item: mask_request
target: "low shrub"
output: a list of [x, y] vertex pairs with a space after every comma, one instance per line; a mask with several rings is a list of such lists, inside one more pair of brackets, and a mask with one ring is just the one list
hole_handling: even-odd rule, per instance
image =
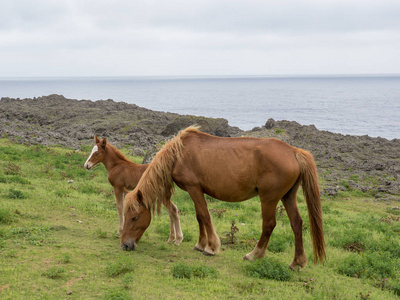
[[123, 274], [134, 271], [134, 264], [131, 259], [130, 257], [125, 256], [121, 257], [120, 257], [114, 262], [109, 263], [106, 267], [106, 272], [107, 276], [112, 277], [114, 277], [118, 275]]
[[400, 296], [400, 280], [397, 280], [397, 281], [389, 286], [391, 290], [392, 290], [395, 295]]
[[396, 263], [394, 263], [393, 258], [389, 256], [384, 253], [372, 252], [374, 253], [366, 253], [361, 254], [353, 254], [348, 256], [342, 261], [338, 267], [338, 273], [351, 277], [355, 277], [374, 278], [378, 277], [385, 278], [393, 275], [395, 271], [395, 267]]
[[268, 247], [268, 250], [275, 253], [284, 252], [289, 244], [294, 242], [293, 241], [294, 237], [289, 235], [281, 234], [272, 234]]
[[218, 275], [217, 271], [213, 268], [202, 266], [190, 266], [186, 264], [183, 263], [175, 265], [172, 269], [172, 274], [174, 278], [184, 278], [188, 279], [195, 278], [202, 278], [209, 277], [214, 278], [218, 276]]
[[287, 265], [273, 258], [265, 258], [261, 259], [258, 259], [246, 266], [246, 269], [249, 276], [259, 278], [271, 279], [281, 281], [286, 281], [290, 280], [292, 276], [292, 272]]
[[21, 167], [11, 162], [8, 162], [7, 166], [4, 169], [4, 174], [7, 175], [20, 175], [21, 173]]
[[123, 285], [125, 289], [128, 289], [133, 282], [134, 278], [134, 273], [132, 272], [130, 272], [125, 274], [122, 280]]
[[114, 288], [107, 290], [105, 294], [103, 299], [108, 300], [126, 300], [133, 299], [129, 292], [122, 288], [118, 287], [119, 288]]
[[62, 277], [62, 274], [66, 271], [63, 268], [59, 267], [55, 266], [57, 267], [52, 267], [48, 270], [42, 274], [42, 275], [51, 279], [57, 279]]
[[96, 231], [97, 238], [98, 237], [102, 239], [106, 239], [107, 237], [107, 232], [102, 230], [101, 228], [98, 228]]
[[8, 210], [4, 209], [0, 209], [0, 224], [11, 224], [13, 222], [13, 218], [11, 214]]
[[7, 197], [11, 199], [25, 199], [27, 198], [25, 194], [22, 191], [10, 188], [8, 192]]

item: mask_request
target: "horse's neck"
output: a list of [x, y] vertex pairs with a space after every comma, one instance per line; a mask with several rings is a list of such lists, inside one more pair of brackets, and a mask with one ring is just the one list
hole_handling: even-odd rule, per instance
[[109, 150], [103, 162], [104, 165], [107, 170], [108, 171], [109, 171], [114, 167], [125, 160], [122, 159], [115, 154], [115, 152], [110, 149]]

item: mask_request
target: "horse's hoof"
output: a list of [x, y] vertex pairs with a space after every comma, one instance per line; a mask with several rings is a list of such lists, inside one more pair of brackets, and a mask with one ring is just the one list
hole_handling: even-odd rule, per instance
[[243, 257], [243, 260], [252, 261], [254, 261], [254, 258], [250, 256], [246, 255]]
[[214, 256], [215, 254], [216, 253], [212, 253], [204, 251], [203, 252], [202, 251], [203, 255], [208, 256]]
[[203, 252], [203, 249], [201, 249], [196, 246], [193, 248], [193, 250]]

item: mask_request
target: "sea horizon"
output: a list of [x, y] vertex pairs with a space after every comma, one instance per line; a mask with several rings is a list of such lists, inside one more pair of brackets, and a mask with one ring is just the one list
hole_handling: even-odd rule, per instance
[[323, 75], [306, 74], [302, 75], [250, 75], [148, 76], [48, 77], [16, 77], [0, 78], [0, 97], [19, 98], [32, 98], [54, 94], [59, 94], [72, 99], [97, 101], [111, 99], [117, 102], [125, 102], [153, 110], [192, 115], [227, 119], [230, 125], [246, 130], [263, 126], [268, 119], [295, 121], [303, 125], [315, 125], [318, 129], [344, 134], [378, 136], [389, 139], [400, 138], [400, 74], [327, 74]]

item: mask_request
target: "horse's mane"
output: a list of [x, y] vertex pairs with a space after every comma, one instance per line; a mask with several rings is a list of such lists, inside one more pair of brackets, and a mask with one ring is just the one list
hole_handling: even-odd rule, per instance
[[129, 162], [131, 162], [117, 147], [107, 142], [107, 146], [105, 147], [110, 148], [111, 148], [111, 149], [119, 159]]
[[124, 206], [124, 213], [130, 208], [137, 210], [138, 206], [137, 197], [133, 197], [140, 191], [143, 196], [143, 205], [154, 213], [156, 205], [158, 214], [160, 213], [162, 204], [164, 200], [169, 201], [174, 191], [174, 182], [171, 175], [174, 164], [176, 161], [181, 159], [183, 146], [182, 138], [191, 132], [199, 132], [199, 126], [191, 126], [181, 131], [164, 145], [157, 153], [139, 181], [135, 189], [126, 196]]

